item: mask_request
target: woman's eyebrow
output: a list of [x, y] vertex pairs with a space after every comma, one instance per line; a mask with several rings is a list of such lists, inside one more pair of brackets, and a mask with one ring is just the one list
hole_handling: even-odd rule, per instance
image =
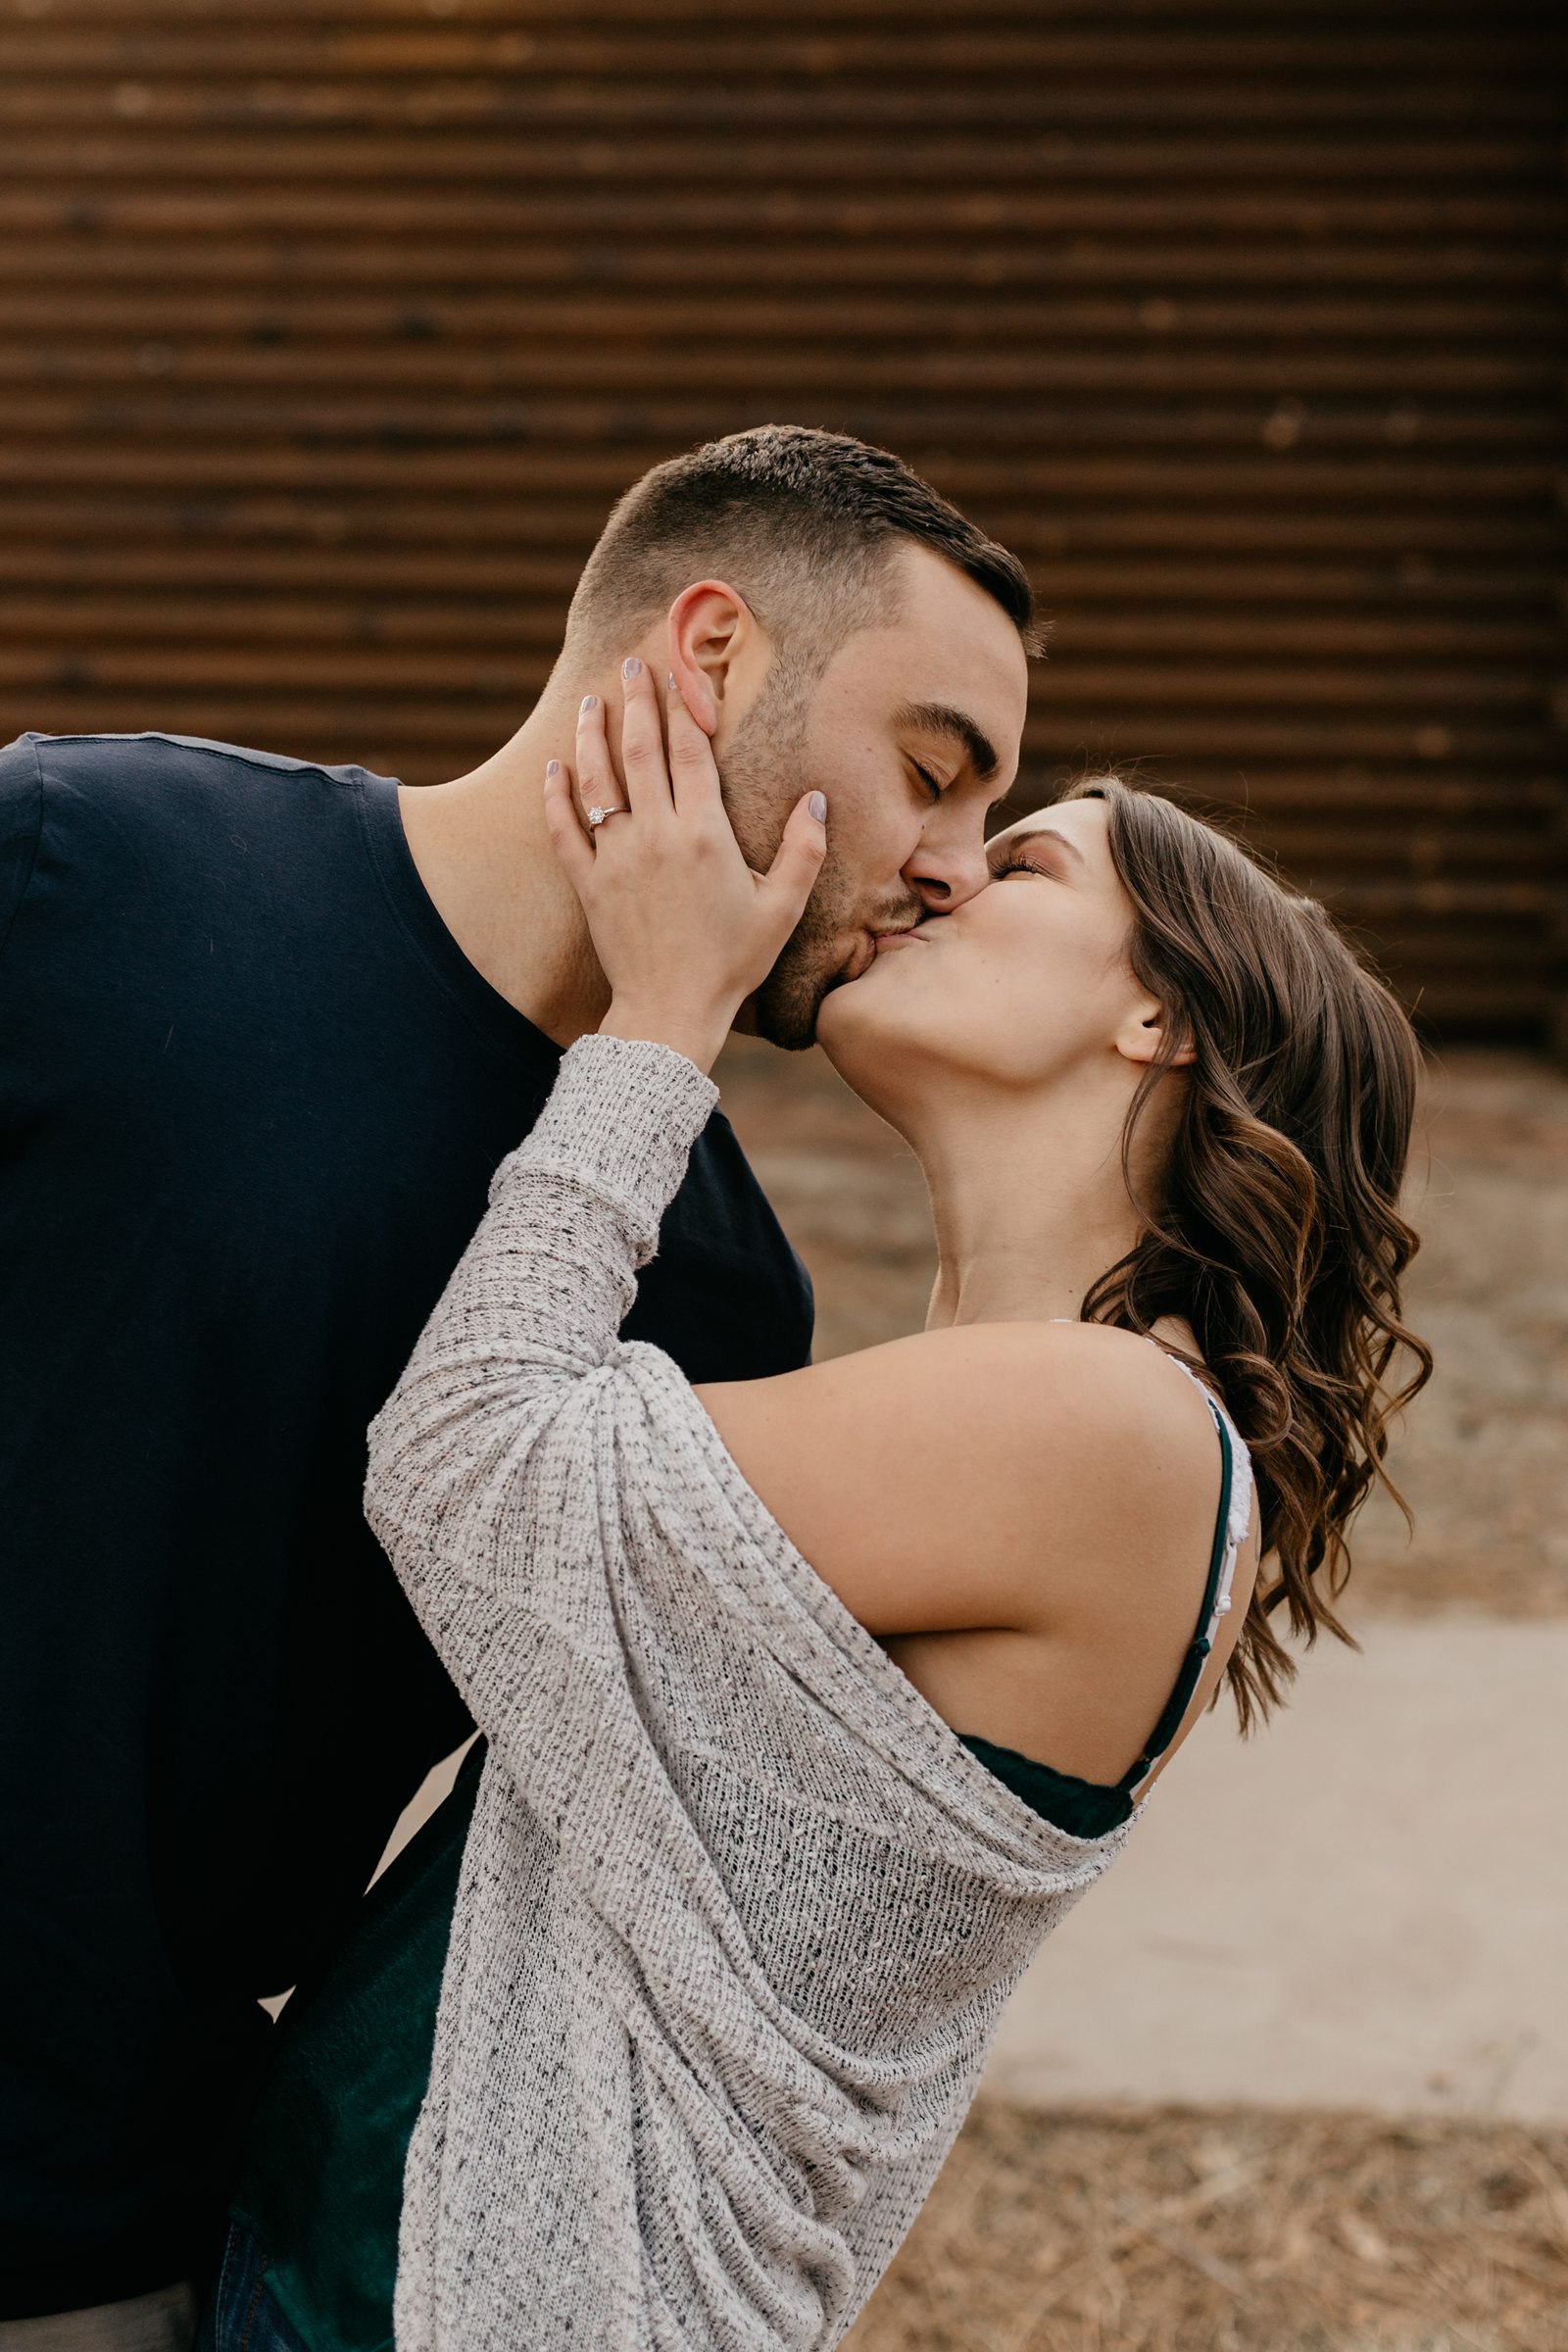
[[894, 713], [894, 724], [898, 728], [944, 735], [960, 747], [967, 760], [980, 780], [989, 782], [998, 772], [1001, 763], [997, 751], [979, 724], [965, 710], [941, 703], [907, 703]]
[[1061, 847], [1082, 866], [1087, 862], [1079, 849], [1055, 827], [1046, 824], [1032, 826], [1027, 832], [1010, 831], [1004, 840], [994, 841], [989, 847], [1004, 852], [1023, 842], [1044, 836], [1050, 837]]

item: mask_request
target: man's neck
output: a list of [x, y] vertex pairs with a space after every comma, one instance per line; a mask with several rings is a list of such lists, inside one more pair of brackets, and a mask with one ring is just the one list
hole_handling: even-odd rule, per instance
[[578, 901], [557, 859], [544, 822], [543, 778], [549, 758], [571, 759], [576, 701], [547, 694], [515, 736], [474, 770], [444, 785], [401, 789], [400, 802], [409, 851], [435, 907], [463, 953], [496, 991], [556, 1043], [565, 1045], [598, 1026], [610, 1002], [609, 990], [591, 944]]

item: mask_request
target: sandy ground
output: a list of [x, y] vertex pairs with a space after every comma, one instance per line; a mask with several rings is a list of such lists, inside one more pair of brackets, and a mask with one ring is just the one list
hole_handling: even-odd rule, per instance
[[1289, 2108], [1105, 2108], [1050, 2113], [982, 2101], [895, 2265], [847, 2341], [846, 2352], [1568, 2352], [1568, 2131], [1496, 2122], [1403, 2119]]
[[1363, 1654], [1325, 1644], [1304, 1663], [1292, 1703], [1245, 1744], [1222, 1709], [1200, 1724], [1152, 1795], [1124, 1855], [1044, 1947], [1004, 2019], [987, 2083], [1000, 2096], [1052, 2105], [1095, 2099], [1256, 2101], [1447, 2114], [1463, 2111], [1568, 2124], [1568, 1909], [1561, 1792], [1568, 1771], [1568, 1626], [1447, 1618], [1368, 1625]]

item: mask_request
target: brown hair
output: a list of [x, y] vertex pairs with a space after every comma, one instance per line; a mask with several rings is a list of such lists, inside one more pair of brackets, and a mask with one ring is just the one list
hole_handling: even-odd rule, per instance
[[852, 437], [801, 426], [769, 424], [735, 433], [656, 466], [618, 501], [585, 568], [572, 607], [567, 632], [614, 653], [635, 641], [690, 581], [711, 572], [735, 585], [790, 662], [806, 672], [824, 665], [837, 645], [857, 629], [895, 615], [890, 596], [889, 562], [902, 543], [926, 546], [964, 573], [1000, 605], [1031, 652], [1040, 650], [1029, 579], [1018, 560], [979, 530], [896, 456]]
[[[1244, 1728], [1277, 1701], [1296, 1669], [1269, 1622], [1279, 1608], [1309, 1644], [1322, 1628], [1350, 1641], [1334, 1608], [1349, 1573], [1347, 1528], [1376, 1479], [1392, 1488], [1383, 1467], [1390, 1421], [1431, 1376], [1431, 1350], [1402, 1324], [1400, 1283], [1419, 1241], [1397, 1206], [1413, 1122], [1421, 1054], [1409, 1020], [1388, 988], [1355, 956], [1317, 902], [1288, 892], [1232, 839], [1160, 797], [1098, 776], [1067, 794], [1106, 803], [1110, 857], [1134, 909], [1131, 968], [1167, 1013], [1168, 1042], [1135, 1096], [1123, 1141], [1123, 1166], [1146, 1229], [1132, 1252], [1092, 1286], [1082, 1316], [1141, 1332], [1171, 1313], [1190, 1321], [1205, 1367], [1254, 1457], [1265, 1566], [1227, 1673]], [[1132, 1130], [1184, 1044], [1194, 1052], [1154, 1200], [1139, 1200], [1132, 1168]], [[1390, 1383], [1396, 1357], [1404, 1362], [1403, 1386]]]

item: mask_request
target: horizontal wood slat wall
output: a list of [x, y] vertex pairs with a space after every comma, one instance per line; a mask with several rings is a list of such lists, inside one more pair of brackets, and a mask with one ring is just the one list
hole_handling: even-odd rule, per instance
[[572, 582], [612, 497], [648, 464], [700, 438], [772, 416], [839, 426], [896, 447], [1027, 559], [1057, 625], [1033, 700], [1021, 798], [1038, 799], [1085, 763], [1126, 762], [1219, 808], [1366, 933], [1440, 1032], [1548, 1035], [1562, 974], [1562, 459], [1565, 45], [1538, 6], [1110, 0], [1070, 9], [1042, 0], [0, 0], [0, 730], [170, 727], [437, 779], [502, 740], [544, 676]]

